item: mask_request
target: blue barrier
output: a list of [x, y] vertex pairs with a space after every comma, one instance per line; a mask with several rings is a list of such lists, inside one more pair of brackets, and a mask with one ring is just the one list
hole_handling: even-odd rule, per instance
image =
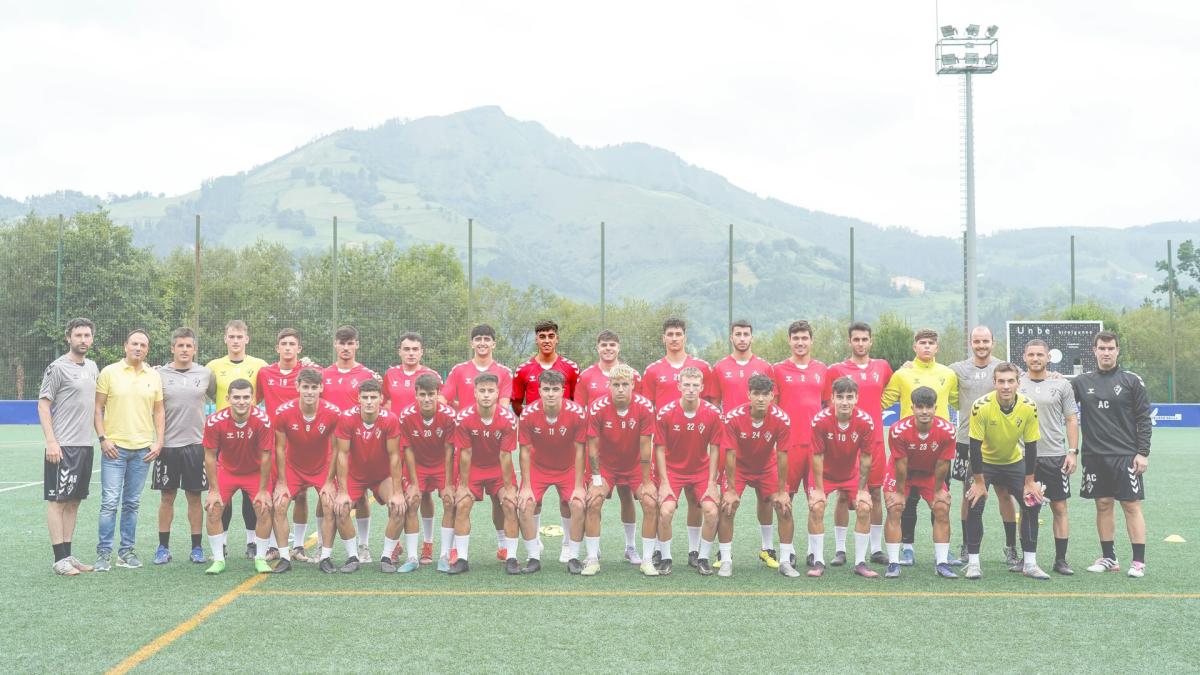
[[38, 420], [36, 400], [0, 400], [0, 424], [37, 424]]

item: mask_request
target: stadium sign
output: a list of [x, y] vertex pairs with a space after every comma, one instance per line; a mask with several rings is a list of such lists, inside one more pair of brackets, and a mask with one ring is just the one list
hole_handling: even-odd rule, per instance
[[1007, 345], [1007, 359], [1023, 370], [1027, 370], [1023, 357], [1025, 344], [1034, 339], [1040, 339], [1048, 343], [1050, 359], [1046, 369], [1069, 377], [1085, 372], [1092, 372], [1098, 368], [1092, 349], [1093, 338], [1103, 327], [1102, 321], [1006, 321]]

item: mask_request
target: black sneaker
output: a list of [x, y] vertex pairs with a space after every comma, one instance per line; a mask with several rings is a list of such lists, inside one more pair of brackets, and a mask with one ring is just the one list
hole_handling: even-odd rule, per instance
[[469, 565], [466, 559], [459, 558], [452, 564], [450, 566], [447, 573], [453, 575], [469, 572]]
[[656, 566], [660, 576], [666, 576], [671, 574], [672, 568], [673, 559], [664, 559]]
[[541, 568], [540, 558], [529, 558], [524, 566], [521, 570], [521, 574], [533, 574], [539, 572]]
[[515, 557], [510, 557], [506, 559], [505, 568], [506, 573], [510, 575], [517, 575], [521, 574], [521, 568], [518, 561]]
[[872, 553], [870, 559], [871, 563], [879, 565], [886, 565], [889, 561], [887, 555], [882, 551], [877, 551]]
[[809, 568], [813, 568], [815, 559], [814, 554], [809, 553], [806, 558], [806, 566]]
[[708, 576], [713, 574], [713, 569], [708, 558], [697, 558], [696, 569], [699, 574], [703, 576]]
[[693, 568], [697, 567], [697, 562], [699, 559], [699, 555], [698, 551], [689, 551], [688, 556], [688, 566]]
[[847, 555], [845, 551], [835, 551], [835, 555], [830, 563], [831, 566], [836, 567], [844, 566], [847, 562]]
[[1053, 571], [1061, 575], [1070, 576], [1075, 573], [1069, 564], [1066, 559], [1058, 559], [1054, 562]]
[[583, 564], [576, 558], [571, 558], [566, 564], [567, 571], [573, 575], [579, 575], [583, 568]]
[[381, 557], [380, 564], [380, 569], [382, 573], [396, 573], [397, 569], [397, 565], [388, 557]]
[[657, 567], [661, 563], [662, 559], [661, 551], [655, 550], [652, 555], [651, 562]]
[[348, 559], [344, 565], [339, 568], [340, 573], [350, 574], [358, 571], [361, 566], [357, 557], [353, 556]]
[[289, 572], [292, 568], [291, 561], [287, 559], [281, 559], [271, 573], [276, 574], [281, 574]]
[[245, 556], [248, 559], [252, 560], [256, 557], [257, 551], [256, 544], [252, 542], [246, 545]]
[[338, 570], [334, 567], [330, 558], [327, 557], [320, 560], [318, 568], [321, 572], [328, 574], [334, 574]]

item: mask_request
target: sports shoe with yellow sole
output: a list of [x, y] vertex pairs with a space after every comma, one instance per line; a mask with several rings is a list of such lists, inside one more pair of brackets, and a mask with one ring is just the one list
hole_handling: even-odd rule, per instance
[[769, 568], [774, 570], [779, 568], [780, 564], [779, 564], [777, 552], [773, 549], [761, 549], [759, 555], [759, 559]]
[[585, 563], [580, 573], [581, 576], [595, 576], [600, 570], [600, 565], [598, 559], [589, 558]]

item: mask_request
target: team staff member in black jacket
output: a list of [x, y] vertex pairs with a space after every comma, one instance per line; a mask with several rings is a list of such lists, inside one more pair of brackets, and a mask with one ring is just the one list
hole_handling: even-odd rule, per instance
[[1094, 349], [1099, 371], [1077, 375], [1072, 384], [1081, 412], [1083, 483], [1080, 496], [1096, 500], [1097, 526], [1102, 552], [1101, 557], [1087, 569], [1091, 572], [1119, 571], [1120, 567], [1114, 549], [1115, 518], [1113, 508], [1114, 498], [1121, 503], [1132, 548], [1132, 563], [1128, 571], [1128, 576], [1139, 578], [1145, 575], [1145, 524], [1140, 502], [1145, 498], [1143, 474], [1147, 471], [1152, 432], [1149, 399], [1143, 382], [1137, 374], [1118, 368], [1119, 344], [1117, 335], [1110, 331], [1100, 331], [1094, 338]]

